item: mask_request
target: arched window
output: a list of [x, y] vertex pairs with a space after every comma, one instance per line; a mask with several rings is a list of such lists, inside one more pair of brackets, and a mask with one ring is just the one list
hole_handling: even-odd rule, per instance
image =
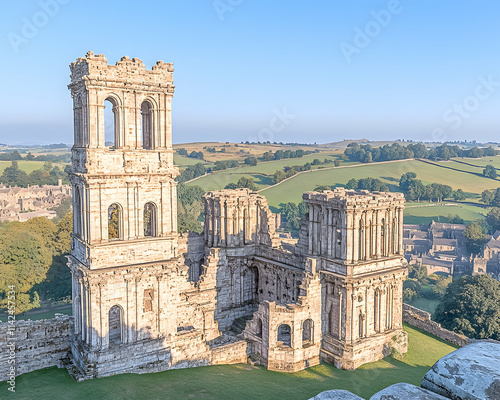
[[280, 345], [291, 347], [291, 330], [290, 326], [286, 324], [283, 324], [278, 327], [278, 333], [277, 337], [278, 345], [282, 344]]
[[379, 289], [376, 289], [374, 293], [374, 328], [375, 332], [380, 332], [380, 293]]
[[118, 131], [118, 109], [116, 100], [112, 97], [108, 97], [104, 102], [105, 109], [104, 110], [104, 118], [105, 146], [113, 149], [119, 147], [120, 145], [118, 138], [119, 138]]
[[386, 227], [385, 220], [386, 219], [382, 218], [381, 223], [381, 239], [380, 237], [381, 254], [382, 256], [386, 256], [386, 246], [385, 242], [386, 232]]
[[302, 340], [304, 346], [313, 342], [313, 323], [312, 319], [308, 319], [303, 322]]
[[123, 315], [121, 306], [116, 305], [111, 307], [109, 311], [109, 344], [114, 345], [122, 343], [122, 319], [123, 321], [122, 315]]
[[256, 335], [257, 337], [262, 338], [263, 329], [262, 325], [262, 321], [259, 317], [257, 320]]
[[144, 237], [157, 237], [157, 208], [155, 204], [149, 202], [144, 205]]
[[362, 314], [360, 312], [358, 320], [359, 338], [363, 338], [364, 336], [364, 319]]
[[143, 149], [154, 149], [153, 134], [153, 112], [151, 104], [147, 101], [144, 101], [141, 106], [142, 133], [143, 143]]
[[80, 190], [78, 186], [75, 186], [74, 195], [74, 207], [73, 211], [74, 215], [74, 233], [78, 236], [83, 237], [83, 215], [82, 200]]
[[122, 208], [119, 204], [115, 203], [108, 208], [108, 239], [112, 240], [116, 240], [123, 239], [123, 217]]
[[74, 143], [77, 148], [83, 146], [83, 132], [82, 125], [83, 121], [82, 114], [82, 105], [81, 96], [77, 95], [74, 102]]

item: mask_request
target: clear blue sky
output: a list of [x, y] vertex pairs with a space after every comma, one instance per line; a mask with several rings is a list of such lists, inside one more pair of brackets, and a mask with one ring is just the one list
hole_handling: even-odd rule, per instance
[[[72, 101], [67, 86], [69, 82], [69, 63], [91, 50], [105, 54], [111, 64], [125, 55], [142, 59], [149, 68], [159, 59], [174, 63], [176, 91], [173, 104], [174, 142], [219, 140], [224, 141], [267, 140], [326, 143], [347, 138], [441, 140], [500, 140], [500, 5], [498, 0], [469, 1], [407, 0], [306, 1], [284, 0], [173, 0], [163, 1], [24, 0], [5, 2], [0, 18], [0, 85], [0, 142], [17, 143], [72, 143]], [[279, 124], [269, 130], [276, 109], [293, 115], [285, 125]], [[43, 11], [43, 2], [60, 4], [58, 10]], [[25, 23], [35, 20], [38, 32], [26, 32]], [[384, 18], [373, 16], [382, 9]]]

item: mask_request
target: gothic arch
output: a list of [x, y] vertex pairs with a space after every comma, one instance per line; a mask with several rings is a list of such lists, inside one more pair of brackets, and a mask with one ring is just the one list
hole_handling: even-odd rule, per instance
[[[103, 140], [105, 147], [114, 148], [118, 148], [123, 146], [123, 138], [121, 137], [120, 130], [121, 121], [120, 110], [122, 106], [122, 102], [120, 97], [116, 94], [111, 92], [106, 95], [102, 104], [103, 104], [104, 108], [103, 112], [104, 128], [104, 136]], [[110, 110], [106, 111], [107, 106], [106, 102], [110, 103], [112, 107], [112, 115], [107, 115]]]
[[155, 203], [151, 202], [147, 202], [144, 206], [143, 213], [144, 237], [158, 237], [158, 208]]
[[74, 191], [74, 211], [73, 209], [74, 217], [74, 233], [79, 237], [83, 238], [83, 215], [82, 198], [80, 188], [77, 184]]
[[108, 314], [109, 330], [109, 334], [108, 336], [110, 345], [115, 345], [119, 344], [123, 342], [124, 329], [123, 318], [124, 313], [123, 312], [123, 308], [119, 305], [113, 305], [109, 310]]
[[123, 240], [124, 237], [123, 232], [123, 210], [122, 206], [118, 203], [112, 203], [108, 208], [108, 240]]
[[302, 327], [302, 339], [303, 345], [310, 344], [308, 343], [313, 343], [314, 324], [313, 320], [309, 318], [304, 321]]
[[142, 142], [142, 147], [147, 150], [155, 149], [155, 129], [154, 106], [150, 99], [145, 99], [141, 104], [141, 120]]
[[285, 346], [291, 347], [292, 345], [291, 337], [292, 335], [292, 331], [290, 325], [286, 324], [282, 324], [278, 326], [277, 335], [277, 341], [282, 343]]

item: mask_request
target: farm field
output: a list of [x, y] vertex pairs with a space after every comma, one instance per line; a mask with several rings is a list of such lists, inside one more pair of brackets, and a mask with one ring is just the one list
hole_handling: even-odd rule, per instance
[[[149, 398], [176, 399], [184, 398], [223, 399], [292, 399], [303, 400], [314, 396], [322, 391], [332, 389], [345, 389], [365, 398], [394, 383], [407, 382], [419, 386], [423, 376], [438, 359], [456, 349], [456, 347], [410, 326], [404, 326], [409, 336], [409, 351], [400, 362], [390, 356], [383, 360], [365, 365], [354, 371], [339, 370], [328, 364], [322, 364], [297, 373], [283, 373], [268, 371], [261, 367], [240, 364], [203, 367], [139, 375], [127, 374], [77, 383], [69, 375], [66, 370], [54, 367], [22, 375], [16, 378], [16, 399], [89, 399], [93, 398], [106, 399], [126, 399]], [[7, 391], [7, 383], [3, 382], [0, 386], [0, 391]]]
[[[43, 167], [44, 163], [43, 161], [31, 161], [21, 160], [19, 161], [18, 162], [19, 168], [27, 173], [29, 173], [35, 170], [39, 169]], [[10, 166], [11, 166], [12, 162], [10, 161], [0, 161], [0, 175], [4, 170], [4, 169]], [[59, 163], [53, 163], [54, 166], [57, 165], [62, 169], [64, 168], [65, 164]]]
[[[180, 148], [185, 148], [189, 154], [193, 151], [202, 151], [204, 155], [205, 160], [211, 162], [229, 160], [236, 160], [240, 161], [249, 156], [260, 156], [268, 151], [274, 152], [281, 149], [282, 151], [290, 150], [294, 151], [298, 149], [312, 151], [317, 150], [321, 152], [327, 152], [331, 153], [339, 150], [325, 148], [319, 145], [317, 146], [309, 146], [303, 145], [293, 146], [274, 144], [251, 144], [215, 142], [200, 142], [196, 143], [191, 143], [177, 144], [173, 145], [174, 151]], [[215, 147], [217, 153], [210, 153], [203, 147]], [[222, 148], [226, 149], [224, 153], [220, 152]]]
[[489, 210], [488, 208], [482, 208], [477, 206], [455, 203], [444, 203], [449, 205], [440, 205], [424, 206], [425, 202], [419, 204], [423, 206], [416, 206], [417, 203], [407, 203], [404, 212], [404, 223], [411, 224], [427, 224], [434, 220], [437, 222], [448, 222], [450, 214], [452, 217], [457, 215], [463, 219], [466, 223], [478, 220], [483, 219]]
[[353, 178], [357, 179], [369, 177], [378, 178], [387, 183], [391, 191], [397, 191], [400, 176], [407, 172], [416, 172], [418, 178], [425, 184], [436, 182], [449, 185], [456, 189], [460, 188], [466, 192], [479, 194], [486, 189], [494, 189], [500, 186], [500, 181], [463, 172], [443, 168], [448, 162], [444, 162], [432, 164], [426, 163], [416, 160], [405, 160], [392, 162], [355, 165], [351, 167], [341, 167], [325, 170], [321, 170], [300, 174], [278, 185], [265, 189], [261, 193], [266, 196], [269, 204], [276, 207], [281, 203], [290, 202], [300, 202], [302, 192], [311, 190], [320, 185], [338, 186], [346, 184], [349, 179]]

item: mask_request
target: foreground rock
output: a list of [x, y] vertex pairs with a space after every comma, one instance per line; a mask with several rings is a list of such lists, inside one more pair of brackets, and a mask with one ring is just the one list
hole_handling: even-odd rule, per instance
[[463, 400], [500, 400], [500, 344], [488, 342], [477, 342], [457, 350], [451, 353], [437, 361], [424, 377], [421, 386], [449, 398]]
[[382, 390], [371, 397], [370, 400], [391, 400], [400, 399], [423, 400], [447, 400], [447, 398], [422, 388], [406, 383], [399, 383], [390, 386]]
[[308, 400], [363, 400], [362, 398], [348, 391], [344, 390], [329, 390], [320, 393], [316, 396]]

